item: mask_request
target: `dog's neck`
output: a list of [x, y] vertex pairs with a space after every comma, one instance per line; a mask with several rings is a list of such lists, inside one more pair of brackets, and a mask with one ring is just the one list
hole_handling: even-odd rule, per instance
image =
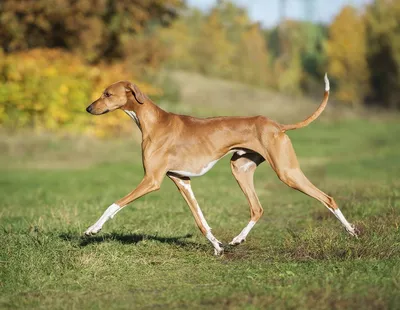
[[158, 123], [168, 115], [168, 112], [163, 110], [155, 104], [149, 99], [144, 103], [140, 105], [132, 103], [127, 105], [122, 108], [124, 112], [132, 118], [142, 132], [143, 136], [147, 136], [151, 134], [152, 129], [156, 128]]
[[134, 111], [124, 110], [124, 112], [134, 120], [140, 130], [141, 130], [141, 127], [139, 119]]

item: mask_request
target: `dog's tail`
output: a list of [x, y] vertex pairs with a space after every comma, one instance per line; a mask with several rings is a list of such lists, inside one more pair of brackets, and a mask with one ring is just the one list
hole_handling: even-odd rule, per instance
[[282, 131], [284, 132], [288, 130], [292, 130], [304, 127], [308, 125], [317, 118], [319, 117], [319, 116], [324, 110], [327, 104], [329, 96], [330, 85], [329, 80], [327, 75], [326, 73], [324, 77], [325, 85], [325, 90], [324, 97], [322, 102], [318, 108], [313, 114], [303, 121], [299, 122], [300, 123], [292, 124], [282, 125]]

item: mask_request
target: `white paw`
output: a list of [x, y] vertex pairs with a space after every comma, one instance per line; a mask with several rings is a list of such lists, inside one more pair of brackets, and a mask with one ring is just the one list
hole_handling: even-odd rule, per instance
[[229, 244], [234, 246], [237, 245], [238, 245], [244, 242], [245, 241], [245, 237], [244, 239], [243, 237], [239, 235], [240, 236], [236, 236]]
[[211, 242], [214, 248], [214, 255], [218, 256], [222, 254], [223, 254], [224, 248], [223, 250], [222, 244], [219, 240], [215, 238], [211, 232], [212, 231], [208, 231], [206, 235], [207, 239]]
[[84, 234], [88, 236], [97, 234], [101, 229], [102, 227], [98, 225], [95, 224], [93, 225], [86, 230]]
[[346, 231], [352, 236], [358, 238], [359, 232], [355, 226], [356, 225], [351, 224], [350, 226], [352, 227], [348, 228], [346, 226]]
[[223, 254], [224, 250], [222, 247], [218, 246], [219, 247], [215, 247], [214, 250], [214, 254], [215, 256], [219, 256]]

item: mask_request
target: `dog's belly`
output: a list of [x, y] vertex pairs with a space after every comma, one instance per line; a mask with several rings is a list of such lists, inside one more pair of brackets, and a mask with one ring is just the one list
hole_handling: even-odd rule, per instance
[[201, 176], [208, 172], [219, 160], [228, 154], [236, 152], [240, 155], [242, 155], [246, 153], [245, 151], [241, 150], [231, 150], [221, 157], [215, 160], [213, 160], [204, 165], [203, 164], [200, 168], [196, 167], [192, 167], [188, 169], [180, 170], [172, 170], [168, 171], [178, 175], [186, 177], [196, 177]]
[[171, 172], [177, 174], [181, 176], [188, 177], [194, 177], [201, 176], [208, 172], [218, 161], [220, 159], [218, 159], [208, 163], [207, 165], [203, 166], [200, 170], [196, 169], [185, 169], [189, 171], [179, 170], [171, 170], [168, 172]]

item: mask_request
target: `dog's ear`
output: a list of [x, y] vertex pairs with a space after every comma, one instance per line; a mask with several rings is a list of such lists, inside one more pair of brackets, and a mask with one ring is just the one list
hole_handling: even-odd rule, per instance
[[147, 97], [138, 87], [138, 86], [132, 83], [128, 83], [125, 87], [125, 90], [128, 92], [132, 92], [132, 93], [137, 101], [141, 104], [143, 104], [145, 101]]

